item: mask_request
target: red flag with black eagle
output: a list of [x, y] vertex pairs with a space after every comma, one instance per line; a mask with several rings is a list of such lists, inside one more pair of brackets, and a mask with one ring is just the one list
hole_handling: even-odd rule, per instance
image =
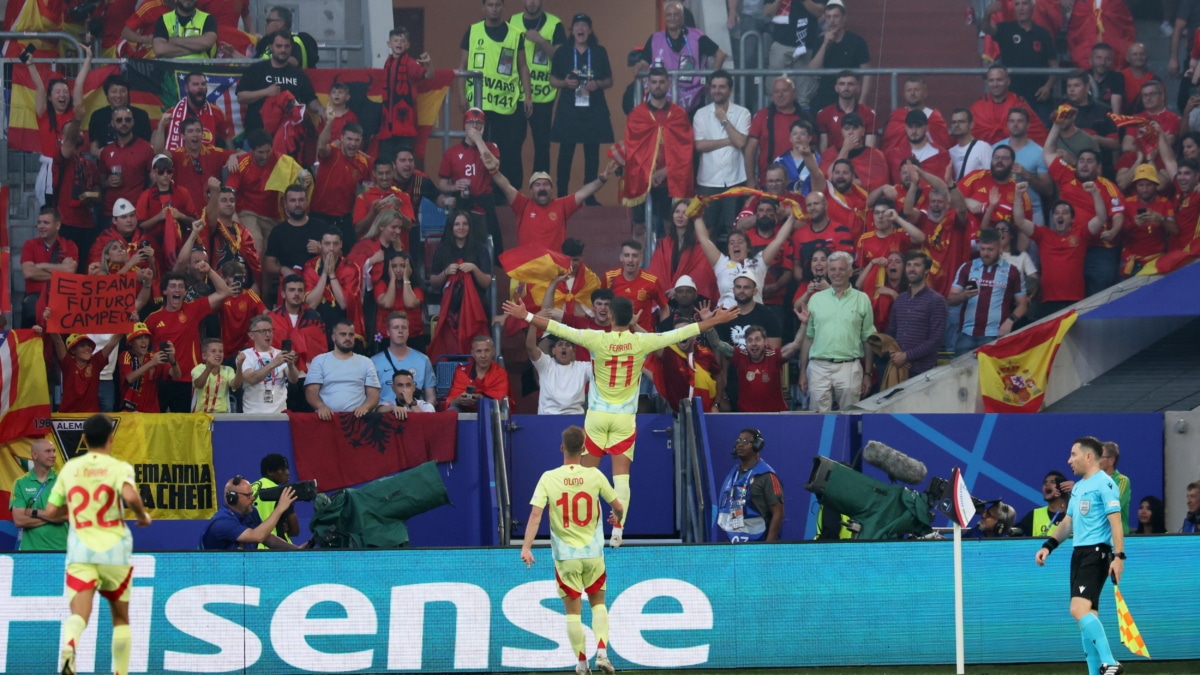
[[294, 454], [297, 474], [302, 480], [316, 479], [322, 491], [340, 489], [364, 483], [409, 469], [429, 461], [450, 462], [456, 459], [457, 425], [457, 411], [412, 414], [405, 420], [399, 420], [392, 414], [370, 413], [358, 418], [351, 413], [336, 413], [331, 421], [323, 421], [314, 413], [288, 413], [289, 424], [294, 444]]
[[488, 318], [472, 276], [470, 272], [459, 272], [449, 277], [443, 290], [441, 306], [434, 334], [427, 351], [427, 356], [434, 362], [439, 356], [449, 354], [469, 354], [471, 350], [471, 342], [476, 335], [489, 335]]

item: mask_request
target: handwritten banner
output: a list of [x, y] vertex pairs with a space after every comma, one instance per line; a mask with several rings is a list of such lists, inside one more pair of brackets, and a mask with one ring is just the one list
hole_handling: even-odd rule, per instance
[[53, 333], [97, 333], [101, 334], [126, 333], [132, 330], [133, 322], [131, 318], [140, 284], [136, 277], [136, 272], [131, 271], [126, 273], [103, 275], [87, 275], [53, 272], [48, 293], [50, 314], [46, 331]]

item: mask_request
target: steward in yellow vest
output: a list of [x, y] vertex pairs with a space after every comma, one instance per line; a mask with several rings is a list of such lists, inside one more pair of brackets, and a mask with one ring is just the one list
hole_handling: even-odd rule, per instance
[[217, 26], [215, 18], [207, 13], [196, 9], [197, 0], [177, 0], [175, 9], [159, 18], [155, 26], [153, 45], [156, 56], [160, 58], [181, 58], [204, 59], [214, 58], [216, 54]]

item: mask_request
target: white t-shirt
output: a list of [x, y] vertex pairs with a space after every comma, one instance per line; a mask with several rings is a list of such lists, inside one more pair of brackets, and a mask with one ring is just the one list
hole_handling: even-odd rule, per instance
[[580, 414], [585, 412], [586, 386], [591, 377], [592, 370], [590, 362], [576, 361], [566, 365], [559, 364], [551, 355], [545, 353], [533, 363], [539, 377], [539, 393], [538, 414]]
[[[744, 183], [747, 179], [742, 151], [732, 145], [715, 150], [701, 153], [696, 178], [696, 185], [713, 188], [722, 188]], [[694, 140], [713, 140], [726, 139], [730, 136], [715, 116], [715, 104], [709, 104], [699, 109], [693, 119]], [[730, 102], [726, 115], [729, 124], [743, 135], [749, 134], [751, 115], [748, 109]]]
[[1002, 259], [1010, 263], [1021, 272], [1024, 278], [1028, 278], [1029, 275], [1034, 275], [1038, 274], [1038, 270], [1032, 259], [1027, 252], [1023, 251], [1016, 255], [1006, 252], [1002, 254]]
[[[114, 350], [107, 363], [104, 368], [100, 371], [100, 381], [112, 381], [114, 372], [118, 362], [117, 350]], [[88, 336], [96, 344], [94, 353], [101, 351], [107, 344], [113, 334], [88, 334]], [[154, 351], [153, 346], [150, 351]]]
[[[252, 385], [248, 383], [243, 383], [243, 409], [245, 413], [263, 414], [282, 413], [286, 408], [288, 383], [287, 374], [287, 364], [283, 363], [272, 370], [262, 382]], [[246, 356], [242, 366], [243, 377], [248, 373], [261, 369], [282, 352], [273, 348], [266, 352], [258, 352], [252, 347], [240, 352]]]
[[971, 145], [962, 146], [954, 142], [948, 150], [954, 172], [955, 180], [959, 180], [965, 175], [977, 170], [990, 169], [991, 165], [992, 146], [987, 142], [976, 139], [970, 156], [966, 161], [966, 166], [964, 171], [963, 163], [967, 150]]
[[762, 251], [753, 257], [745, 259], [742, 263], [734, 263], [727, 255], [722, 254], [714, 267], [714, 271], [720, 295], [717, 305], [722, 308], [730, 308], [737, 305], [733, 292], [734, 280], [741, 274], [748, 273], [756, 278], [756, 286], [755, 301], [762, 304], [762, 292], [768, 266], [764, 263]]

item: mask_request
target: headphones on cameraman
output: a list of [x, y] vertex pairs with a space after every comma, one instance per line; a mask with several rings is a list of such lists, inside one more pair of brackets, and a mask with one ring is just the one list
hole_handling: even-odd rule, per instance
[[765, 444], [765, 441], [760, 431], [757, 428], [748, 430], [753, 434], [753, 438], [751, 439], [752, 445], [756, 452], [761, 452]]
[[1015, 518], [1015, 510], [1009, 505], [1001, 501], [994, 505], [996, 524], [993, 530], [993, 534], [999, 537], [1006, 536], [1012, 528]]
[[[231, 506], [236, 506], [242, 493], [235, 490], [230, 490], [225, 493], [226, 503]], [[245, 480], [243, 476], [237, 474], [232, 480], [232, 485], [236, 486], [241, 484]]]

